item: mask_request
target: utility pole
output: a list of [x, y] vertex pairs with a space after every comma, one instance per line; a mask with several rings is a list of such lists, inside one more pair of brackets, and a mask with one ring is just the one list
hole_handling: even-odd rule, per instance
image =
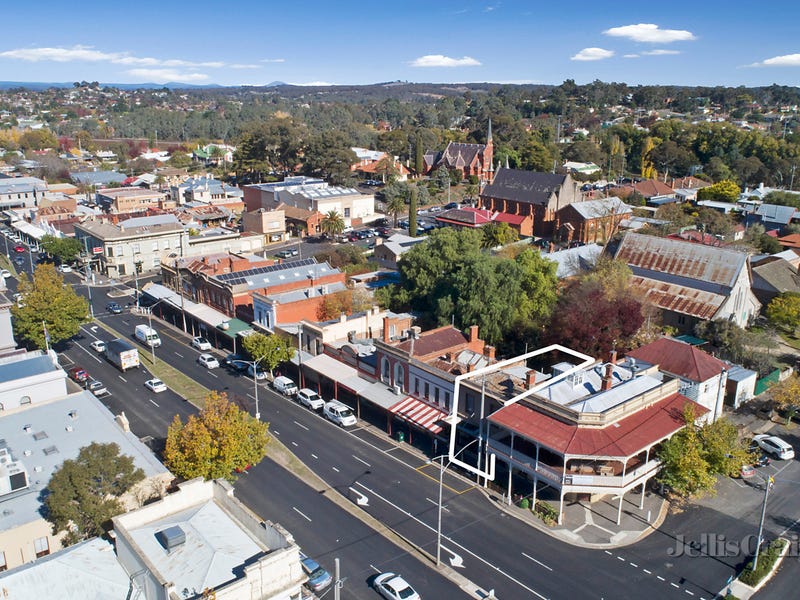
[[343, 584], [340, 578], [340, 563], [339, 558], [335, 558], [335, 568], [334, 591], [334, 600], [340, 600], [340, 591]]
[[755, 571], [757, 568], [760, 549], [762, 543], [763, 529], [768, 498], [769, 492], [774, 482], [774, 478], [770, 476], [765, 481], [765, 490], [760, 521], [756, 548], [754, 557], [752, 570]]

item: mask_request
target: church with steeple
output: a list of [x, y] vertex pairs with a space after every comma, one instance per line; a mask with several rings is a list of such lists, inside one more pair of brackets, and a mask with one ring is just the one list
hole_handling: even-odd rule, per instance
[[486, 144], [475, 144], [450, 142], [444, 151], [428, 151], [424, 156], [424, 175], [430, 175], [442, 166], [450, 170], [462, 170], [465, 180], [474, 175], [478, 177], [481, 187], [492, 182], [494, 178], [492, 129], [491, 121], [489, 119]]

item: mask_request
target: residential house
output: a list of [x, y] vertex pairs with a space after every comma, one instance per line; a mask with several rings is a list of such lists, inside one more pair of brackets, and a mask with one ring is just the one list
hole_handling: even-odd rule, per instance
[[243, 202], [243, 190], [214, 178], [210, 174], [198, 177], [191, 177], [170, 187], [171, 196], [178, 204], [197, 203], [216, 205], [231, 205], [238, 208]]
[[800, 276], [797, 266], [784, 259], [777, 256], [771, 256], [751, 264], [753, 292], [764, 307], [778, 295], [790, 292], [800, 294]]
[[640, 369], [646, 370], [655, 365], [661, 373], [680, 379], [679, 392], [694, 401], [707, 410], [706, 420], [713, 421], [722, 415], [729, 365], [694, 346], [679, 340], [667, 337], [662, 338], [628, 352], [624, 364], [633, 371]]
[[120, 185], [126, 180], [127, 176], [116, 171], [102, 171], [87, 171], [70, 173], [71, 180], [77, 185], [81, 185], [87, 188], [103, 188], [108, 187], [113, 184]]
[[416, 245], [425, 241], [428, 237], [411, 237], [404, 234], [396, 233], [385, 239], [379, 237], [375, 239], [375, 245], [373, 258], [378, 263], [380, 267], [387, 269], [397, 269], [402, 255]]
[[586, 244], [599, 242], [604, 243], [610, 240], [619, 230], [620, 222], [632, 216], [634, 210], [618, 198], [608, 198], [571, 203], [558, 211], [557, 219], [560, 225], [556, 235], [561, 240], [569, 243], [578, 242]]
[[750, 273], [747, 267], [747, 254], [735, 250], [628, 232], [616, 251], [615, 258], [628, 264], [634, 274], [629, 285], [631, 293], [638, 294], [662, 310], [664, 324], [674, 326], [683, 331], [691, 332], [697, 322], [705, 320], [728, 320], [743, 328], [758, 314], [761, 304], [752, 292]]
[[488, 126], [486, 144], [480, 144], [449, 142], [444, 151], [427, 151], [424, 156], [424, 174], [430, 174], [441, 168], [445, 168], [449, 171], [462, 171], [464, 180], [473, 177], [477, 177], [481, 185], [492, 182], [494, 177], [493, 154], [493, 141], [491, 123], [490, 119]]
[[233, 155], [237, 147], [221, 144], [210, 143], [204, 146], [199, 146], [192, 151], [192, 158], [196, 161], [202, 162], [207, 166], [217, 166], [220, 162], [225, 163], [233, 163]]
[[589, 176], [601, 171], [601, 168], [597, 165], [591, 162], [586, 162], [566, 161], [563, 165], [564, 169], [574, 174]]
[[620, 186], [614, 189], [614, 195], [619, 197], [625, 200], [632, 196], [638, 196], [644, 199], [648, 206], [658, 206], [672, 202], [676, 202], [677, 198], [675, 190], [665, 183], [655, 179], [649, 179]]
[[603, 251], [603, 246], [596, 244], [587, 244], [584, 245], [553, 252], [543, 254], [544, 258], [557, 264], [556, 276], [559, 280], [566, 279], [573, 277], [592, 271], [595, 267], [599, 258]]
[[486, 395], [485, 404], [497, 408], [488, 415], [485, 435], [487, 451], [498, 459], [496, 481], [506, 481], [506, 496], [531, 494], [535, 503], [542, 488], [551, 487], [559, 499], [559, 524], [562, 520], [563, 503], [574, 498], [587, 498], [592, 501], [610, 497], [622, 504], [625, 494], [640, 487], [642, 499], [648, 481], [658, 473], [661, 464], [657, 457], [661, 444], [686, 426], [683, 413], [688, 404], [699, 418], [708, 410], [680, 393], [678, 379], [670, 379], [653, 368], [632, 370], [615, 362], [598, 362], [583, 368], [557, 356], [546, 374], [529, 369], [524, 362], [507, 364], [471, 382], [472, 406], [462, 396], [459, 415], [468, 415], [479, 396]]
[[557, 215], [559, 210], [568, 205], [583, 200], [578, 184], [569, 174], [563, 175], [534, 172], [503, 168], [498, 170], [492, 183], [484, 188], [480, 195], [480, 207], [495, 213], [501, 213], [518, 216], [530, 216], [533, 222], [533, 234], [537, 236], [551, 237], [557, 230], [560, 225]]
[[745, 225], [748, 227], [755, 223], [760, 223], [768, 232], [775, 230], [781, 235], [785, 234], [789, 225], [796, 219], [800, 217], [797, 210], [791, 206], [778, 205], [763, 203], [756, 207], [754, 211], [746, 214]]
[[302, 584], [308, 579], [302, 568], [299, 549], [292, 535], [280, 525], [257, 516], [235, 497], [233, 486], [224, 480], [206, 481], [198, 478], [178, 484], [177, 489], [155, 502], [112, 519], [113, 542], [96, 538], [71, 547], [32, 565], [0, 574], [0, 586], [9, 597], [19, 598], [52, 596], [55, 581], [59, 598], [141, 598], [145, 600], [157, 600], [207, 596], [222, 600], [285, 600], [303, 597]]
[[166, 194], [156, 190], [150, 190], [137, 187], [106, 188], [96, 191], [95, 201], [105, 212], [117, 214], [137, 213], [153, 209], [166, 210], [175, 207], [175, 202], [167, 198]]
[[410, 171], [407, 167], [400, 162], [398, 158], [383, 152], [370, 150], [365, 148], [355, 147], [351, 148], [358, 158], [358, 162], [350, 166], [350, 171], [356, 173], [365, 179], [381, 181], [386, 182], [386, 178], [390, 173], [398, 181], [407, 181]]
[[[446, 210], [440, 213], [436, 214], [435, 219], [438, 224], [460, 229], [465, 228], [476, 229], [493, 222], [494, 215], [491, 211], [484, 209], [467, 207]], [[529, 216], [529, 222], [532, 222]]]
[[285, 211], [280, 209], [269, 210], [261, 208], [251, 212], [244, 211], [241, 218], [242, 231], [254, 233], [263, 235], [268, 243], [284, 242], [287, 238], [286, 225], [286, 218]]

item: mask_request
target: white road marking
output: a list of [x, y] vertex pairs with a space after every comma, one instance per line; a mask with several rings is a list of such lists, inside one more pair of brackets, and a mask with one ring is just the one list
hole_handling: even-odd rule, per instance
[[334, 467], [331, 468], [336, 472], [338, 473], [341, 471], [338, 468]]
[[608, 555], [613, 556], [612, 552], [611, 552], [607, 550], [603, 551]]
[[370, 567], [378, 573], [381, 573], [382, 571], [374, 566], [375, 565], [369, 564]]
[[291, 443], [293, 446], [298, 447], [298, 444], [294, 441], [291, 442]]
[[[438, 506], [438, 502], [426, 497], [425, 499], [429, 502], [436, 506]], [[442, 510], [446, 512], [450, 512], [446, 505], [442, 505]]]
[[311, 455], [314, 459], [318, 459], [318, 456], [312, 453], [311, 452]]
[[[504, 576], [511, 581], [542, 600], [548, 600], [543, 596], [517, 579], [460, 544], [448, 536], [442, 534], [442, 539], [446, 540], [450, 542], [466, 553], [472, 556], [487, 566]], [[429, 525], [412, 514], [383, 497], [360, 482], [356, 482], [355, 484], [386, 503], [413, 520], [419, 523], [428, 529], [433, 532], [437, 530], [433, 526]]]
[[656, 576], [658, 580], [659, 579], [661, 581], [665, 581], [665, 579], [661, 576]]
[[638, 565], [632, 562], [629, 562], [630, 565], [635, 568], [638, 568]]
[[177, 352], [174, 352], [175, 355], [181, 358], [184, 358], [184, 356]]
[[623, 562], [625, 562], [625, 559], [623, 557], [619, 556], [617, 556], [617, 559]]
[[119, 379], [123, 380], [122, 381], [127, 383], [127, 381], [123, 376], [119, 375], [118, 374]]
[[354, 459], [355, 459], [368, 467], [371, 467], [371, 464], [358, 457], [354, 455], [352, 455]]
[[689, 590], [687, 589], [683, 590], [688, 594], [692, 596], [696, 595], [695, 594]]
[[273, 429], [272, 432], [276, 435], [280, 436], [280, 433], [276, 430]]
[[549, 571], [553, 572], [553, 569], [547, 565], [529, 555], [524, 552], [521, 554], [530, 560], [538, 564]]
[[643, 569], [643, 572], [649, 575], [653, 574], [652, 573], [652, 572], [646, 569]]
[[306, 515], [298, 509], [296, 507], [292, 507], [294, 511], [295, 511], [304, 518], [308, 521], [311, 522], [312, 520]]
[[306, 426], [296, 421], [292, 421], [301, 428], [307, 431], [309, 431], [309, 428]]
[[150, 402], [157, 407], [159, 407], [159, 406], [154, 400], [150, 399], [149, 400]]
[[676, 588], [679, 588], [679, 585], [673, 582], [670, 582], [670, 585]]
[[215, 378], [218, 378], [218, 376], [212, 372], [209, 371], [209, 375]]
[[251, 394], [248, 393], [247, 396], [252, 399], [255, 400], [255, 397]]

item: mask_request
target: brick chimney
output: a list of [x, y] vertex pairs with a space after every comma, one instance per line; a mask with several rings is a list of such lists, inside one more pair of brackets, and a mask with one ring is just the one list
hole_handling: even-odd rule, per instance
[[535, 370], [532, 369], [527, 372], [526, 377], [526, 389], [530, 389], [534, 386], [536, 382], [537, 374]]
[[471, 343], [476, 341], [480, 338], [478, 338], [479, 327], [475, 325], [469, 327], [469, 342]]
[[609, 362], [615, 365], [617, 364], [617, 350], [613, 349], [610, 354]]
[[486, 355], [488, 359], [493, 360], [495, 359], [495, 355], [496, 351], [495, 347], [490, 345], [486, 345], [484, 349], [485, 351], [485, 355]]
[[609, 363], [606, 366], [605, 373], [602, 379], [601, 388], [602, 391], [606, 391], [612, 389], [612, 384], [613, 364]]
[[390, 341], [390, 328], [389, 324], [390, 318], [385, 316], [383, 319], [383, 342], [388, 344]]

